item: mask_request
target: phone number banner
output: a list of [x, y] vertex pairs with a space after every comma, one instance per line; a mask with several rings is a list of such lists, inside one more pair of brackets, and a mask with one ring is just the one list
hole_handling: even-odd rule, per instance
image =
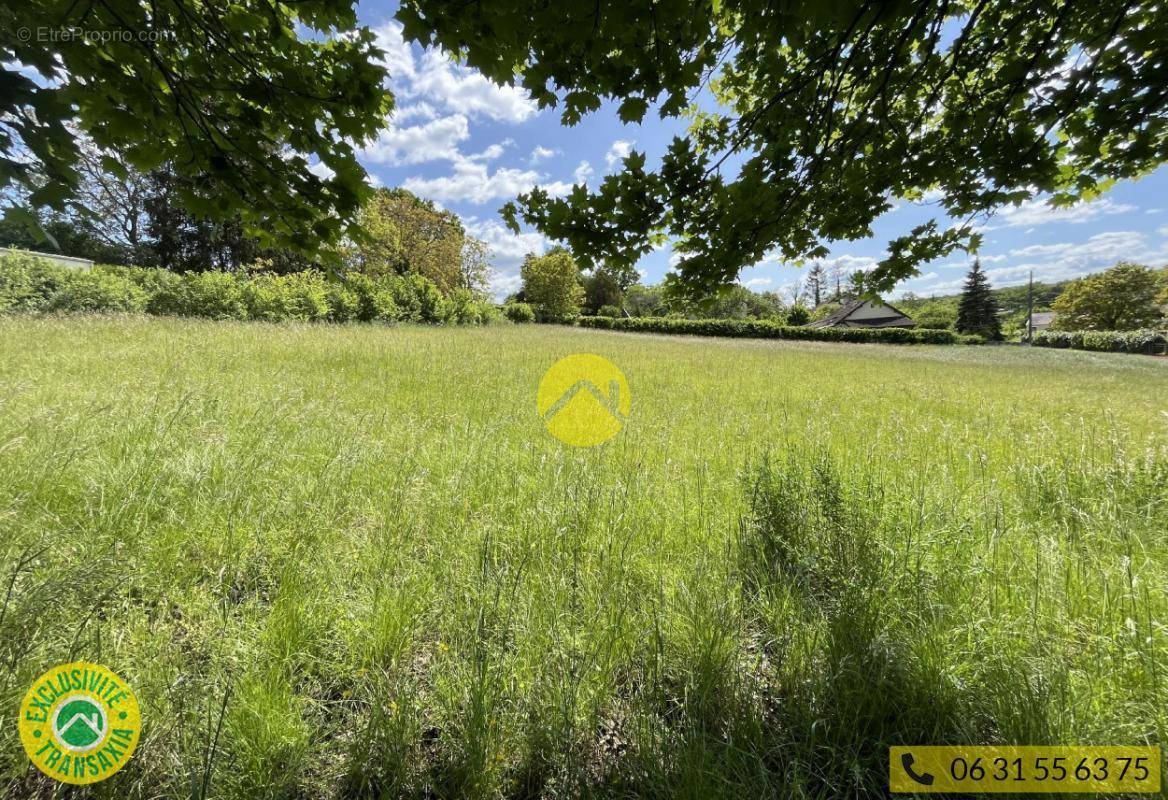
[[889, 755], [890, 791], [894, 793], [964, 792], [971, 793], [1159, 793], [1161, 788], [1161, 750], [1159, 746], [1109, 746], [891, 746]]

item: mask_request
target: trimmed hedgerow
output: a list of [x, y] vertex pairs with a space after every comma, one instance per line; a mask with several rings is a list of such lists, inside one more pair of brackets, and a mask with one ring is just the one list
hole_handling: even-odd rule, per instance
[[1033, 345], [1040, 347], [1085, 350], [1099, 352], [1114, 352], [1144, 354], [1151, 354], [1168, 342], [1168, 332], [1149, 329], [1131, 331], [1041, 331], [1034, 334]]
[[635, 318], [581, 317], [578, 322], [579, 326], [609, 330], [745, 338], [759, 338], [858, 343], [915, 344], [975, 344], [983, 342], [980, 337], [962, 336], [950, 331], [891, 328], [877, 329], [849, 328], [815, 328], [791, 326], [766, 320], [694, 320], [674, 318]]

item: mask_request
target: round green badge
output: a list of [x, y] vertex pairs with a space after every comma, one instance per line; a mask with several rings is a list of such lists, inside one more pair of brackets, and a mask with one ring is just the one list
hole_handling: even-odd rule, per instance
[[56, 780], [72, 784], [89, 784], [104, 780], [122, 768], [132, 755], [139, 738], [141, 722], [137, 701], [125, 681], [105, 667], [85, 662], [75, 662], [54, 667], [35, 681], [22, 702], [18, 724], [21, 741], [32, 762], [43, 772]]

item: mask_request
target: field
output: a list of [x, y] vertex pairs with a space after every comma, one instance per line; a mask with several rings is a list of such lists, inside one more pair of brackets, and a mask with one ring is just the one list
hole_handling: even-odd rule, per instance
[[[144, 736], [128, 767], [91, 790], [93, 797], [825, 797], [885, 795], [888, 745], [926, 743], [1162, 743], [1168, 718], [1168, 362], [1131, 356], [983, 347], [903, 347], [674, 338], [534, 326], [447, 329], [295, 326], [118, 318], [0, 319], [0, 797], [62, 796], [27, 761], [12, 723], [22, 694], [40, 672], [76, 658], [107, 664], [128, 679], [143, 706]], [[603, 447], [570, 449], [548, 435], [534, 409], [538, 380], [557, 358], [580, 351], [607, 356], [628, 376], [633, 408], [627, 427]]]

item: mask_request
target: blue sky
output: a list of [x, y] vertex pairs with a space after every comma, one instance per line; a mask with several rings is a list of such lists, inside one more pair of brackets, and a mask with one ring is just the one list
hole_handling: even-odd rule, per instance
[[[646, 152], [651, 167], [685, 125], [677, 120], [662, 122], [650, 113], [642, 125], [624, 125], [609, 105], [570, 128], [560, 125], [558, 108], [539, 111], [522, 90], [495, 86], [482, 76], [440, 54], [404, 43], [391, 9], [378, 11], [362, 6], [363, 20], [377, 31], [398, 103], [388, 128], [360, 157], [375, 181], [386, 186], [402, 186], [459, 214], [472, 234], [487, 241], [493, 251], [493, 290], [500, 296], [518, 287], [518, 266], [527, 252], [542, 252], [552, 245], [535, 230], [513, 234], [501, 223], [497, 209], [520, 193], [538, 184], [553, 193], [565, 193], [582, 180], [593, 186], [607, 173], [620, 168], [620, 158], [633, 149]], [[980, 257], [994, 286], [1019, 285], [1033, 269], [1036, 280], [1059, 280], [1098, 271], [1123, 258], [1156, 267], [1168, 264], [1168, 165], [1141, 180], [1123, 183], [1095, 202], [1057, 211], [1038, 201], [1004, 209], [986, 223]], [[941, 213], [934, 204], [902, 202], [875, 222], [873, 239], [835, 243], [828, 261], [849, 271], [874, 265], [888, 240]], [[923, 295], [951, 293], [959, 288], [969, 263], [965, 253], [921, 267], [921, 276], [901, 283], [894, 296], [910, 291]], [[789, 299], [807, 269], [766, 260], [742, 272], [740, 282], [756, 290], [777, 290]], [[638, 266], [646, 283], [658, 282], [670, 268], [673, 252], [667, 246], [644, 257]]]

